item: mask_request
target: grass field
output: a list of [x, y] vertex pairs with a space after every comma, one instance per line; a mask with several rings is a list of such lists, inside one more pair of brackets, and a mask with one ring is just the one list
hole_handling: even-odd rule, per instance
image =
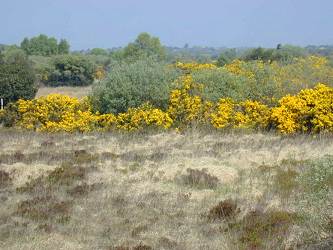
[[196, 131], [189, 131], [185, 134], [174, 133], [116, 134], [105, 133], [93, 134], [49, 134], [15, 131], [1, 129], [0, 134], [0, 249], [7, 249], [179, 249], [332, 249], [333, 216], [332, 212], [333, 160], [329, 155], [333, 154], [333, 139], [332, 135], [282, 137], [274, 134], [214, 133], [207, 134]]

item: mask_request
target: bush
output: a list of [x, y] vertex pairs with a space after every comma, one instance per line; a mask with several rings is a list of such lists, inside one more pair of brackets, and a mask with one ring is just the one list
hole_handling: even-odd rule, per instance
[[114, 66], [106, 79], [100, 83], [93, 85], [92, 101], [95, 109], [103, 113], [115, 113], [126, 112], [128, 108], [132, 108], [137, 107], [146, 102], [148, 102], [155, 107], [164, 109], [168, 106], [169, 93], [171, 89], [172, 82], [177, 78], [179, 74], [177, 70], [152, 60], [143, 60], [128, 64], [123, 63]]
[[32, 69], [29, 65], [25, 64], [10, 64], [4, 63], [0, 65], [0, 98], [3, 98], [5, 104], [16, 101], [19, 99], [30, 99], [34, 97], [37, 91], [35, 83], [35, 77], [34, 73]]
[[54, 57], [53, 62], [53, 68], [47, 77], [45, 83], [52, 86], [85, 86], [93, 83], [95, 70], [96, 66], [90, 61], [86, 58], [82, 56], [70, 55], [63, 55]]
[[196, 82], [204, 84], [203, 95], [203, 99], [215, 102], [219, 100], [220, 98], [224, 98], [229, 97], [235, 100], [241, 100], [246, 99], [247, 91], [246, 92], [248, 80], [245, 77], [234, 75], [223, 69], [219, 68], [219, 69], [202, 70], [193, 73], [193, 78]]

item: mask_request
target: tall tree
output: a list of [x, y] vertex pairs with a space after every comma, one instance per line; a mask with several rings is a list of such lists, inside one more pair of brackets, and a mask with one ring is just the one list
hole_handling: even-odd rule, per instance
[[68, 54], [69, 52], [70, 46], [68, 42], [66, 41], [68, 40], [62, 39], [61, 39], [58, 45], [58, 54]]
[[136, 39], [133, 43], [129, 43], [128, 46], [124, 48], [124, 54], [125, 58], [131, 58], [135, 60], [146, 57], [156, 57], [156, 58], [161, 60], [165, 58], [166, 54], [165, 49], [161, 44], [159, 38], [151, 36], [147, 33], [141, 33]]
[[29, 55], [36, 55], [47, 56], [59, 54], [68, 54], [69, 50], [69, 43], [65, 40], [63, 39], [58, 43], [57, 39], [53, 37], [49, 37], [43, 34], [39, 35], [30, 39], [26, 38], [21, 42], [21, 48]]

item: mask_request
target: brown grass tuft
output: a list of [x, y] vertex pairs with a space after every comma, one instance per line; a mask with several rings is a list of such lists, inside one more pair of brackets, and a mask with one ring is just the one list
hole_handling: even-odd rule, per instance
[[10, 173], [5, 172], [7, 171], [0, 170], [0, 188], [3, 188], [8, 186], [12, 183], [12, 179], [9, 174]]
[[239, 212], [236, 201], [230, 199], [219, 202], [216, 206], [215, 206], [210, 209], [208, 215], [208, 219], [212, 221], [216, 220], [220, 220], [229, 219], [232, 217], [233, 217]]
[[219, 179], [215, 176], [208, 173], [207, 174], [207, 169], [200, 169], [202, 170], [188, 168], [186, 171], [187, 173], [183, 175], [176, 179], [182, 184], [201, 189], [212, 189], [216, 188], [219, 182]]
[[66, 201], [59, 201], [56, 197], [52, 196], [39, 196], [31, 199], [22, 201], [18, 203], [17, 209], [15, 213], [17, 215], [37, 221], [53, 220], [55, 219], [59, 222], [63, 222], [67, 221], [69, 217], [70, 207], [70, 202]]

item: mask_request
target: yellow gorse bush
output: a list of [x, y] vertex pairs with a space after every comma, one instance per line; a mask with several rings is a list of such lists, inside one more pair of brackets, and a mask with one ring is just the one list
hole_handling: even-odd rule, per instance
[[181, 77], [177, 83], [179, 87], [171, 91], [170, 95], [169, 106], [167, 112], [174, 121], [175, 125], [183, 127], [195, 123], [200, 123], [205, 122], [213, 105], [210, 101], [203, 101], [201, 96], [194, 92], [201, 93], [203, 86], [202, 84], [195, 83], [191, 75], [186, 75]]
[[306, 89], [301, 91], [298, 95], [292, 96], [286, 96], [279, 100], [279, 106], [272, 108], [271, 114], [271, 118], [281, 133], [293, 133], [299, 131], [305, 132], [311, 130], [315, 132], [325, 131], [329, 131], [333, 132], [333, 88], [332, 88], [320, 83], [313, 89]]
[[[245, 62], [241, 60], [237, 59], [228, 64], [227, 64], [222, 68], [225, 68], [227, 71], [236, 75], [239, 75], [244, 76], [250, 79], [254, 79], [255, 77], [255, 73], [246, 67], [247, 66], [246, 62]], [[263, 63], [264, 62], [260, 61], [255, 62], [258, 64], [259, 68], [261, 68], [263, 67]]]
[[175, 67], [185, 71], [191, 72], [192, 71], [207, 69], [216, 69], [217, 67], [216, 65], [207, 63], [203, 64], [198, 63], [194, 62], [188, 63], [177, 62], [175, 65]]
[[164, 128], [169, 128], [173, 122], [168, 113], [162, 111], [147, 104], [141, 107], [128, 109], [128, 112], [116, 115], [112, 114], [104, 114], [94, 113], [87, 98], [81, 100], [63, 95], [55, 94], [31, 100], [19, 100], [17, 103], [17, 110], [19, 118], [15, 125], [21, 128], [39, 131], [56, 132], [60, 131], [71, 132], [87, 132], [95, 130], [108, 130], [117, 129], [129, 131], [146, 128], [150, 126]]
[[[195, 125], [209, 125], [216, 129], [235, 128], [260, 129], [268, 129], [273, 128], [284, 134], [299, 132], [317, 132], [328, 131], [333, 132], [333, 88], [321, 83], [317, 84], [314, 88], [304, 89], [297, 94], [284, 96], [277, 101], [275, 106], [270, 107], [258, 101], [249, 100], [238, 102], [230, 98], [222, 98], [216, 103], [204, 100], [202, 93], [204, 85], [194, 81], [192, 75], [187, 72], [176, 81], [174, 89], [170, 92], [168, 108], [164, 111], [154, 107], [148, 103], [136, 108], [130, 108], [127, 112], [118, 114], [101, 114], [93, 111], [88, 98], [79, 99], [57, 94], [50, 95], [31, 100], [19, 100], [12, 108], [0, 111], [0, 120], [6, 117], [14, 117], [14, 126], [21, 128], [39, 131], [56, 132], [60, 131], [73, 132], [105, 131], [110, 130], [130, 131], [144, 129], [149, 127], [163, 129], [178, 128], [184, 128]], [[225, 67], [232, 73], [251, 77], [244, 63], [238, 60]], [[326, 60], [316, 57], [299, 59], [300, 65], [321, 68], [327, 64]], [[199, 66], [195, 64], [181, 64], [185, 70], [204, 69], [211, 66]], [[254, 64], [255, 71], [264, 68], [263, 62], [259, 61]], [[279, 68], [278, 74], [283, 75], [284, 69]], [[14, 106], [16, 110], [14, 114], [8, 114], [13, 111]], [[273, 62], [271, 67], [277, 67]]]
[[148, 104], [146, 104], [141, 107], [137, 108], [130, 108], [126, 113], [122, 113], [117, 116], [117, 128], [121, 130], [125, 130], [130, 131], [134, 130], [141, 129], [151, 126], [152, 127], [162, 128], [167, 129], [172, 125], [173, 121], [170, 117], [168, 113], [164, 112], [160, 109], [154, 108]]
[[20, 116], [20, 119], [17, 124], [18, 127], [40, 131], [48, 131], [52, 132], [61, 131], [65, 131], [69, 132], [74, 131], [87, 132], [92, 130], [98, 118], [91, 110], [90, 104], [86, 98], [80, 101], [79, 99], [57, 94], [53, 94], [48, 96], [30, 100], [20, 100], [17, 102], [18, 112]]
[[264, 128], [268, 127], [270, 120], [270, 108], [267, 106], [256, 101], [248, 101], [237, 103], [229, 98], [224, 98], [219, 100], [219, 102], [214, 112], [211, 113], [211, 124], [216, 128], [224, 128], [228, 127], [239, 128]]

